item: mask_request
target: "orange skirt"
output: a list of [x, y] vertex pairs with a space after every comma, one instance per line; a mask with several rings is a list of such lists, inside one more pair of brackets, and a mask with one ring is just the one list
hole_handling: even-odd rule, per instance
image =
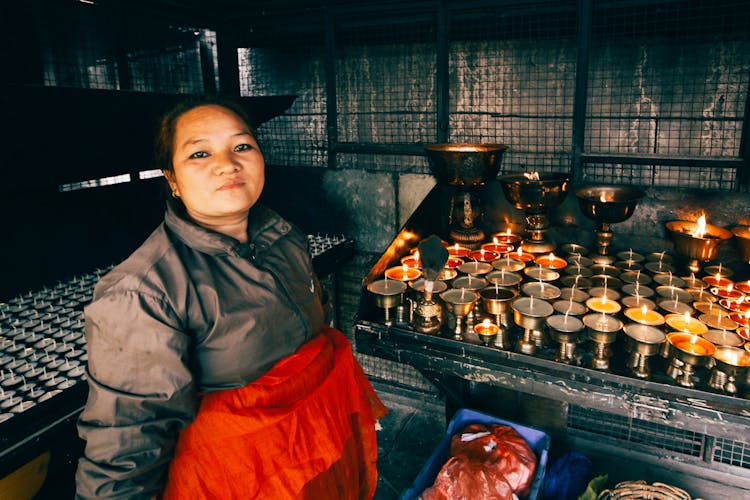
[[233, 499], [269, 498], [278, 499], [371, 499], [377, 485], [375, 420], [387, 413], [352, 353], [350, 344], [342, 332], [325, 326], [320, 334], [300, 347], [296, 353], [278, 362], [270, 371], [254, 382], [242, 388], [208, 393], [203, 397], [196, 419], [180, 433], [163, 498], [168, 499], [202, 498]]

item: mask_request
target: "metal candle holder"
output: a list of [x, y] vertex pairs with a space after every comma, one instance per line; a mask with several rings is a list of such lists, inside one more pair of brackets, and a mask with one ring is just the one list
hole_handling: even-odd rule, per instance
[[687, 221], [670, 221], [666, 223], [666, 227], [675, 245], [675, 251], [680, 254], [689, 259], [688, 269], [695, 274], [700, 273], [700, 261], [710, 261], [716, 257], [720, 244], [732, 237], [732, 232], [726, 229], [710, 224], [705, 224], [705, 233], [703, 237], [693, 236], [698, 230], [698, 223]]
[[392, 321], [390, 317], [390, 309], [401, 304], [403, 298], [403, 294], [407, 287], [406, 283], [402, 281], [390, 280], [383, 279], [374, 281], [367, 285], [368, 291], [373, 294], [376, 306], [384, 310], [384, 324], [388, 326], [392, 326]]
[[559, 348], [555, 358], [555, 361], [567, 364], [579, 364], [580, 358], [576, 351], [577, 344], [581, 341], [580, 334], [584, 327], [583, 322], [578, 318], [574, 316], [558, 314], [547, 318], [546, 323], [549, 328], [550, 335], [555, 341], [559, 343]]
[[738, 226], [734, 228], [733, 227], [732, 232], [737, 239], [741, 253], [741, 257], [743, 261], [750, 263], [750, 227], [744, 226]]
[[517, 297], [517, 291], [509, 289], [497, 287], [488, 287], [483, 289], [479, 292], [482, 303], [486, 312], [495, 316], [496, 324], [498, 328], [498, 332], [494, 342], [495, 347], [504, 350], [510, 349], [510, 343], [508, 331], [509, 321], [510, 302]]
[[525, 330], [523, 336], [518, 342], [518, 349], [521, 353], [531, 355], [535, 354], [537, 347], [543, 347], [543, 330], [546, 318], [552, 315], [554, 311], [552, 305], [543, 300], [530, 297], [522, 297], [513, 302], [511, 306], [513, 310], [513, 316], [515, 324]]
[[713, 357], [714, 361], [714, 367], [712, 368], [708, 383], [713, 388], [727, 393], [733, 395], [737, 393], [736, 379], [745, 377], [750, 366], [750, 353], [737, 347], [726, 347], [718, 347]]
[[653, 326], [633, 323], [626, 325], [623, 329], [626, 335], [626, 348], [630, 354], [626, 363], [634, 376], [645, 379], [650, 377], [650, 371], [648, 363], [648, 359], [659, 352], [661, 345], [665, 342], [666, 337], [663, 331]]
[[716, 346], [701, 337], [687, 333], [679, 332], [674, 332], [666, 335], [670, 348], [671, 359], [666, 373], [680, 385], [684, 387], [694, 387], [695, 383], [694, 376], [696, 367], [705, 366], [709, 363], [716, 351]]
[[592, 257], [594, 261], [611, 264], [614, 260], [609, 251], [613, 238], [613, 233], [610, 226], [615, 223], [623, 222], [631, 217], [639, 200], [646, 194], [638, 188], [627, 186], [603, 186], [595, 186], [581, 187], [575, 191], [579, 206], [584, 215], [596, 223], [595, 230], [597, 241], [597, 250], [598, 256]]
[[623, 325], [621, 321], [613, 316], [609, 316], [603, 313], [592, 313], [584, 316], [583, 320], [584, 324], [587, 328], [587, 336], [595, 345], [595, 351], [591, 363], [591, 368], [602, 370], [609, 370], [609, 359], [611, 356], [611, 350], [609, 346], [616, 341], [617, 333], [622, 329]]
[[484, 231], [475, 224], [481, 216], [480, 188], [495, 179], [500, 168], [502, 157], [508, 146], [500, 144], [446, 144], [428, 144], [424, 146], [431, 169], [439, 183], [448, 186], [452, 194], [448, 214], [448, 221], [450, 228], [450, 236], [454, 241], [475, 249], [485, 238]]
[[555, 248], [555, 244], [545, 239], [545, 235], [549, 225], [547, 214], [548, 209], [554, 208], [561, 204], [567, 193], [570, 180], [568, 174], [556, 173], [535, 173], [504, 174], [499, 179], [506, 197], [516, 208], [525, 212], [526, 220], [526, 231], [530, 234], [530, 239], [524, 239], [522, 246], [523, 251], [536, 254], [552, 252]]
[[440, 294], [440, 296], [450, 311], [456, 318], [456, 325], [453, 339], [459, 341], [464, 340], [463, 331], [462, 318], [468, 315], [472, 310], [479, 297], [478, 293], [471, 290], [463, 289], [450, 289]]

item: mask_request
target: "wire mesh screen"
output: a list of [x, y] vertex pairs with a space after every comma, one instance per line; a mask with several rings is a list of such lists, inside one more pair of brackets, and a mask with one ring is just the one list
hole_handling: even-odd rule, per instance
[[[617, 7], [594, 4], [588, 87], [585, 150], [616, 155], [654, 155], [675, 158], [736, 158], [740, 156], [740, 145], [750, 73], [750, 31], [748, 27], [750, 8], [746, 2], [735, 0], [715, 2], [646, 2]], [[736, 167], [723, 172], [721, 167], [706, 167], [697, 162], [686, 162], [682, 165], [659, 166], [657, 160], [647, 167], [621, 167], [630, 174], [624, 178], [617, 174], [620, 162], [615, 160], [616, 166], [584, 165], [583, 179], [592, 182], [616, 182], [620, 180], [643, 185], [732, 189], [737, 179]]]
[[43, 84], [50, 86], [170, 93], [200, 93], [204, 91], [203, 73], [201, 65], [200, 42], [215, 45], [215, 35], [213, 31], [174, 25], [154, 19], [137, 19], [97, 5], [71, 2], [66, 4], [52, 5], [39, 16], [43, 68]]
[[716, 438], [713, 459], [714, 461], [748, 469], [750, 469], [750, 444], [740, 441], [729, 440], [721, 438]]
[[[433, 16], [417, 20], [410, 16], [374, 25], [355, 24], [342, 20], [338, 21], [335, 35], [336, 49], [335, 73], [336, 77], [338, 141], [344, 143], [371, 144], [409, 144], [436, 141], [436, 104], [435, 100], [436, 70], [435, 22]], [[386, 160], [367, 154], [350, 154], [337, 157], [337, 166], [379, 169], [418, 166], [426, 169], [426, 161], [409, 157], [392, 156]]]
[[324, 167], [328, 160], [328, 140], [326, 126], [327, 108], [325, 59], [322, 30], [316, 35], [303, 37], [286, 34], [274, 36], [272, 43], [257, 47], [241, 48], [238, 53], [241, 94], [245, 96], [284, 95], [293, 95], [297, 96], [290, 109], [283, 114], [266, 122], [258, 131], [266, 162], [275, 165]]
[[451, 14], [449, 59], [450, 71], [450, 140], [456, 142], [482, 142], [509, 144], [503, 163], [503, 170], [569, 171], [572, 136], [572, 124], [576, 63], [576, 3], [572, 1], [557, 2], [536, 2], [531, 5], [506, 6], [474, 12], [455, 12]]
[[639, 419], [630, 418], [575, 405], [570, 405], [568, 412], [568, 428], [638, 444], [642, 446], [662, 449], [677, 452], [695, 457], [701, 457], [703, 452], [705, 436], [701, 434]]
[[589, 181], [594, 181], [611, 184], [627, 184], [651, 186], [715, 189], [730, 189], [736, 181], [737, 177], [736, 169], [717, 167], [711, 167], [691, 168], [678, 166], [617, 163], [585, 163], [582, 168], [584, 178]]

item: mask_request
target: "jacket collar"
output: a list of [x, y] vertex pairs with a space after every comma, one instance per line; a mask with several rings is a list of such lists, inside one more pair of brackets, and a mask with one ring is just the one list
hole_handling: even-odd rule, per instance
[[186, 245], [198, 251], [212, 255], [224, 255], [243, 256], [259, 254], [268, 248], [278, 239], [291, 230], [291, 225], [272, 210], [264, 206], [257, 204], [252, 207], [248, 213], [248, 244], [243, 244], [231, 237], [205, 228], [197, 224], [189, 218], [181, 201], [169, 197], [165, 214], [165, 225]]

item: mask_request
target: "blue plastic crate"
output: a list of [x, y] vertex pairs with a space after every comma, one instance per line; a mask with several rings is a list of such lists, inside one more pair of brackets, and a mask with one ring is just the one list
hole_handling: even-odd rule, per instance
[[401, 500], [410, 500], [417, 499], [424, 490], [432, 485], [439, 471], [447, 460], [452, 436], [468, 425], [474, 423], [508, 425], [515, 429], [518, 434], [523, 437], [537, 456], [537, 465], [528, 500], [535, 500], [539, 497], [543, 487], [544, 476], [546, 472], [550, 442], [550, 436], [542, 431], [469, 409], [459, 409], [448, 425], [445, 435], [412, 484], [411, 488], [404, 491], [400, 496]]

